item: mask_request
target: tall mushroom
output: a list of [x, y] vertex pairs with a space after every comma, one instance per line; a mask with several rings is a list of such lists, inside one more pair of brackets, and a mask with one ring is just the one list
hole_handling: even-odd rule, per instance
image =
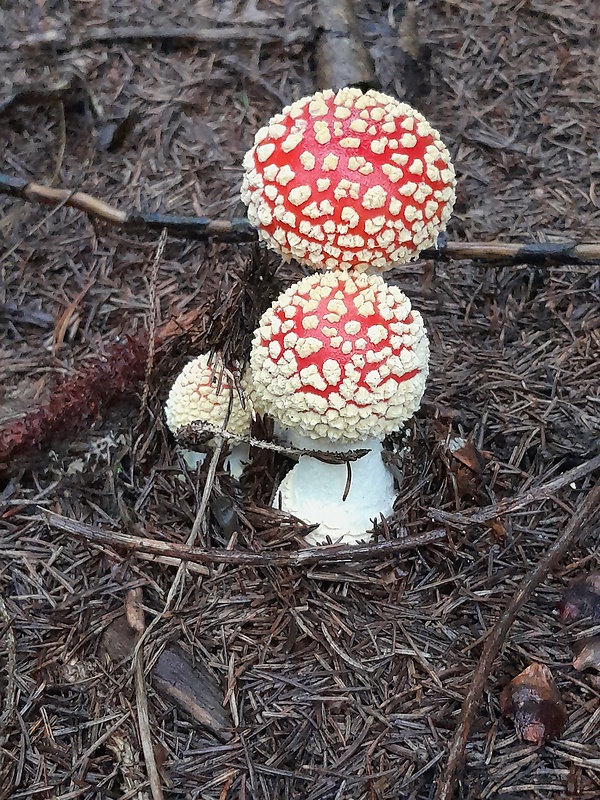
[[283, 481], [279, 493], [281, 508], [308, 523], [319, 523], [319, 529], [308, 538], [311, 544], [327, 539], [351, 543], [367, 538], [374, 519], [391, 514], [395, 497], [393, 481], [381, 460], [382, 439], [402, 426], [419, 407], [428, 371], [428, 341], [420, 314], [412, 309], [409, 299], [397, 288], [386, 284], [380, 276], [334, 271], [308, 276], [285, 291], [263, 316], [254, 338], [250, 362], [250, 392], [255, 409], [268, 414], [289, 431], [291, 443], [309, 449], [334, 452], [366, 447], [368, 454], [348, 465], [326, 463], [312, 456], [303, 455]]
[[439, 135], [418, 111], [384, 94], [371, 90], [365, 93], [354, 87], [337, 91], [326, 90], [292, 103], [257, 132], [253, 148], [245, 155], [242, 200], [247, 204], [249, 221], [258, 228], [260, 237], [287, 260], [292, 257], [315, 269], [337, 269], [381, 272], [396, 263], [403, 263], [417, 257], [421, 250], [435, 244], [439, 232], [444, 230], [454, 204], [455, 173], [448, 152]]
[[[170, 391], [165, 407], [165, 414], [168, 427], [175, 434], [182, 428], [194, 422], [203, 422], [217, 429], [222, 429], [225, 424], [226, 431], [238, 436], [249, 436], [252, 412], [249, 400], [243, 408], [238, 395], [223, 371], [223, 364], [217, 356], [211, 361], [210, 354], [205, 353], [188, 362], [176, 379]], [[225, 466], [236, 479], [241, 475], [244, 462], [248, 462], [248, 446], [243, 443], [234, 445], [225, 461]], [[193, 468], [204, 460], [205, 454], [184, 450], [183, 454], [187, 464]]]

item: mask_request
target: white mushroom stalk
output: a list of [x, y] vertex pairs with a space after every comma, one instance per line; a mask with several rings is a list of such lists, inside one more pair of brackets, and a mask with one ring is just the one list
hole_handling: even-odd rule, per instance
[[[241, 403], [236, 390], [228, 379], [227, 374], [223, 373], [220, 386], [218, 381], [223, 369], [222, 361], [217, 357], [210, 361], [210, 354], [202, 354], [189, 362], [178, 376], [171, 389], [165, 407], [166, 422], [170, 430], [174, 433], [193, 422], [203, 422], [216, 429], [223, 429], [237, 436], [249, 437], [253, 409], [247, 398], [244, 408]], [[235, 479], [240, 477], [244, 466], [249, 460], [249, 449], [247, 444], [241, 443], [233, 446], [224, 463], [225, 467]], [[182, 453], [189, 467], [193, 469], [204, 461], [206, 454], [183, 449]]]
[[395, 497], [393, 481], [381, 459], [381, 439], [400, 428], [419, 408], [428, 371], [428, 342], [422, 319], [399, 288], [387, 285], [380, 276], [334, 271], [307, 277], [287, 290], [263, 316], [254, 339], [250, 362], [252, 402], [258, 411], [267, 413], [288, 430], [291, 444], [307, 449], [333, 451], [368, 448], [368, 455], [349, 464], [329, 464], [304, 454], [283, 481], [275, 504], [308, 523], [319, 523], [319, 528], [307, 540], [312, 544], [329, 540], [349, 543], [367, 539], [374, 519], [391, 514]]

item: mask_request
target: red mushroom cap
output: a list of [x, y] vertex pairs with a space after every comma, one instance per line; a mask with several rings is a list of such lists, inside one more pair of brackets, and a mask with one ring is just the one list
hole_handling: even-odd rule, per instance
[[263, 316], [254, 339], [250, 362], [250, 393], [254, 406], [261, 412], [270, 414], [283, 425], [309, 437], [351, 442], [383, 437], [399, 428], [419, 408], [428, 371], [428, 342], [421, 315], [411, 308], [410, 300], [397, 288], [387, 285], [380, 276], [333, 271], [308, 276], [285, 291]]
[[259, 229], [259, 236], [286, 259], [292, 257], [314, 268], [347, 269], [380, 271], [415, 258], [421, 250], [434, 244], [450, 216], [454, 203], [455, 174], [448, 152], [438, 134], [418, 111], [380, 92], [347, 88], [334, 93], [331, 89], [296, 101], [257, 132], [254, 147], [245, 155], [242, 199], [248, 206], [249, 221]]

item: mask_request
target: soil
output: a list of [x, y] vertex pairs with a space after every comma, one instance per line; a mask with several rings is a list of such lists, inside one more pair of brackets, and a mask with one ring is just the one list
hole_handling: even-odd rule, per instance
[[[281, 554], [302, 546], [302, 528], [268, 508], [272, 491], [288, 460], [261, 451], [239, 487], [218, 469], [206, 517], [197, 519], [209, 467], [185, 474], [161, 413], [170, 382], [187, 359], [211, 345], [243, 360], [256, 319], [273, 295], [305, 273], [245, 244], [206, 243], [169, 237], [158, 259], [158, 232], [125, 233], [64, 206], [51, 209], [0, 195], [0, 423], [15, 426], [29, 408], [52, 397], [56, 382], [116, 354], [114, 343], [141, 349], [135, 365], [147, 378], [117, 403], [104, 403], [101, 414], [6, 463], [0, 476], [0, 798], [157, 798], [198, 798], [407, 799], [431, 799], [483, 644], [523, 577], [537, 564], [594, 484], [593, 474], [483, 524], [469, 524], [469, 510], [523, 494], [597, 455], [600, 436], [600, 267], [421, 261], [388, 273], [425, 316], [432, 348], [431, 373], [422, 409], [404, 433], [388, 443], [401, 463], [401, 489], [396, 514], [376, 531], [380, 540], [432, 530], [431, 508], [452, 512], [445, 542], [347, 565], [195, 567], [178, 579], [174, 564], [58, 531], [44, 522], [45, 509], [99, 528], [167, 541], [187, 542], [196, 520], [196, 545]], [[257, 129], [287, 101], [313, 92], [316, 81], [312, 3], [287, 0], [39, 0], [0, 7], [0, 105], [20, 86], [29, 89], [0, 112], [0, 171], [36, 183], [84, 191], [122, 209], [225, 218], [245, 215], [239, 196], [241, 161]], [[383, 91], [412, 100], [442, 134], [457, 167], [459, 200], [447, 234], [450, 240], [532, 242], [600, 240], [597, 0], [423, 0], [414, 4], [418, 80], [407, 81], [399, 34], [406, 3], [370, 0], [360, 4], [359, 23]], [[572, 668], [573, 642], [584, 635], [582, 624], [561, 625], [555, 612], [565, 585], [600, 566], [597, 525], [590, 524], [520, 612], [491, 671], [468, 744], [457, 798], [600, 798], [599, 671]], [[533, 661], [549, 666], [569, 716], [558, 739], [539, 748], [519, 741], [498, 707], [502, 688]], [[220, 707], [208, 720], [181, 709], [155, 671], [166, 651], [197, 665], [196, 678]], [[203, 44], [173, 37], [95, 41], [99, 28], [219, 29], [219, 40]], [[145, 337], [174, 322], [146, 365]], [[132, 662], [132, 648], [146, 625], [142, 662]]]

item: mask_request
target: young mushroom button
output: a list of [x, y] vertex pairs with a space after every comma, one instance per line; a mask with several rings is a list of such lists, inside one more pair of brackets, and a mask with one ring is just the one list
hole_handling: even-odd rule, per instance
[[[236, 391], [230, 385], [224, 373], [219, 387], [219, 376], [223, 369], [222, 361], [217, 356], [211, 361], [210, 354], [202, 354], [188, 363], [177, 377], [170, 391], [165, 407], [166, 422], [170, 430], [174, 433], [193, 422], [203, 422], [217, 429], [222, 429], [226, 419], [225, 431], [240, 436], [249, 436], [252, 412], [250, 402], [243, 408]], [[248, 462], [248, 446], [244, 444], [237, 444], [232, 447], [229, 455], [225, 462], [225, 466], [237, 479], [241, 474], [244, 462]], [[193, 468], [204, 460], [204, 454], [184, 449], [183, 454], [188, 466]], [[229, 450], [229, 443], [224, 446]]]
[[257, 132], [254, 147], [245, 155], [242, 199], [248, 207], [248, 218], [268, 245], [289, 260], [290, 256], [313, 268], [379, 272], [416, 257], [422, 249], [434, 245], [451, 214], [455, 198], [455, 175], [449, 154], [439, 135], [419, 112], [404, 103], [376, 91], [348, 88], [335, 92], [327, 90], [294, 102]]
[[382, 439], [402, 426], [419, 407], [428, 371], [428, 342], [422, 319], [399, 288], [388, 286], [380, 276], [335, 271], [311, 275], [288, 289], [263, 316], [255, 334], [250, 362], [252, 402], [257, 410], [270, 415], [287, 430], [291, 443], [306, 449], [336, 451], [367, 448], [369, 454], [350, 464], [350, 489], [347, 464], [331, 464], [303, 455], [280, 486], [281, 508], [307, 522], [321, 524], [309, 541], [318, 543], [327, 537], [348, 542], [367, 538], [372, 519], [391, 513], [395, 496], [393, 482], [381, 459]]

